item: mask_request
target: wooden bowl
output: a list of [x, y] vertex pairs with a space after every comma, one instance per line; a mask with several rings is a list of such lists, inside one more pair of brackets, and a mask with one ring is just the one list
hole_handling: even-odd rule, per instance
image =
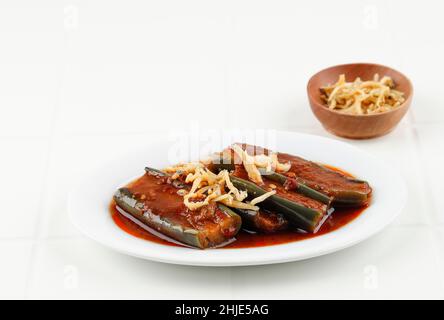
[[[393, 130], [407, 112], [411, 104], [413, 93], [413, 87], [410, 80], [403, 74], [391, 68], [381, 65], [366, 63], [355, 63], [335, 66], [325, 69], [314, 75], [309, 81], [307, 87], [307, 91], [311, 109], [326, 130], [338, 136], [353, 139], [365, 139], [372, 138], [384, 135]], [[344, 114], [338, 111], [328, 109], [321, 98], [320, 88], [328, 84], [336, 83], [340, 74], [345, 74], [347, 81], [352, 81], [358, 77], [364, 80], [372, 79], [376, 72], [380, 77], [389, 76], [393, 79], [396, 85], [396, 90], [404, 92], [406, 101], [396, 109], [384, 113], [367, 115], [356, 115]]]

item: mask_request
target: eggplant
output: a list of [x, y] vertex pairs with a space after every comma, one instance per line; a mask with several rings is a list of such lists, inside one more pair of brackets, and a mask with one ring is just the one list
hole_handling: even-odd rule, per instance
[[309, 187], [327, 195], [333, 198], [332, 205], [338, 207], [358, 207], [368, 205], [371, 199], [372, 189], [367, 181], [362, 180], [349, 177], [337, 171], [332, 170], [319, 164], [302, 159], [311, 169], [312, 172], [317, 172], [317, 174], [311, 175], [304, 172], [297, 171], [299, 167], [295, 166], [292, 172], [299, 178], [302, 183]]
[[[118, 207], [151, 228], [173, 239], [190, 246], [202, 249], [220, 246], [231, 241], [240, 229], [242, 224], [242, 220], [240, 216], [227, 207], [221, 204], [214, 204], [214, 207], [207, 206], [195, 211], [189, 211], [183, 207], [182, 198], [174, 192], [177, 188], [168, 183], [164, 173], [154, 169], [146, 169], [146, 174], [128, 187], [120, 188], [114, 195], [114, 199]], [[193, 217], [198, 218], [208, 213], [208, 210], [214, 210], [213, 213], [218, 217], [194, 221]], [[145, 193], [153, 192], [151, 202]], [[165, 212], [159, 212], [160, 208], [165, 208]], [[149, 187], [159, 187], [155, 190]], [[157, 204], [161, 200], [162, 204]]]
[[[288, 162], [291, 163], [291, 169], [285, 176], [291, 175], [298, 179], [299, 183], [326, 195], [333, 198], [332, 206], [344, 207], [357, 207], [367, 205], [371, 200], [372, 189], [368, 182], [361, 180], [349, 177], [342, 173], [335, 170], [330, 169], [323, 165], [293, 155], [282, 153], [278, 153], [279, 162], [284, 163]], [[250, 154], [270, 154], [269, 150], [252, 145], [238, 144]]]
[[287, 190], [292, 191], [296, 191], [308, 197], [328, 205], [331, 205], [333, 198], [311, 188], [304, 184], [300, 179], [288, 177], [282, 174], [275, 172], [271, 173], [267, 173], [265, 170], [259, 169], [262, 175], [268, 179], [276, 182], [284, 186]]
[[[327, 214], [330, 206], [321, 203], [317, 208], [311, 208], [299, 203], [277, 195], [272, 195], [259, 205], [269, 210], [283, 214], [288, 221], [294, 226], [305, 231], [315, 233], [323, 222], [324, 218]], [[249, 181], [232, 175], [229, 176], [234, 186], [240, 190], [245, 190], [248, 192], [249, 198], [256, 198], [268, 192], [255, 184], [255, 183]]]
[[[231, 211], [239, 215], [242, 219], [242, 226], [250, 230], [255, 231], [262, 233], [272, 233], [283, 230], [287, 229], [289, 224], [287, 219], [281, 214], [268, 211], [262, 209], [258, 211], [230, 208]], [[164, 176], [167, 175], [163, 172], [146, 166], [145, 171], [148, 173], [155, 175], [160, 175]], [[188, 186], [182, 186], [186, 188]]]
[[281, 214], [268, 211], [261, 209], [258, 211], [238, 209], [233, 209], [236, 213], [240, 215], [243, 221], [243, 228], [249, 230], [267, 234], [279, 232], [287, 229], [289, 224], [287, 219]]
[[[301, 179], [294, 178], [288, 177], [282, 174], [275, 172], [268, 172], [264, 169], [260, 168], [258, 169], [262, 176], [269, 180], [271, 180], [285, 186], [286, 189], [292, 191], [296, 191], [308, 197], [316, 200], [330, 206], [333, 200], [333, 197], [328, 196], [305, 185]], [[224, 170], [232, 171], [236, 169], [232, 159], [228, 159], [225, 157], [221, 157], [218, 159], [216, 159], [210, 167], [217, 170], [217, 171]]]
[[[278, 194], [270, 197], [264, 202], [259, 205], [262, 207], [283, 214], [290, 223], [297, 228], [309, 232], [316, 232], [329, 212], [330, 206], [332, 200], [333, 199], [302, 184], [295, 184], [293, 181], [293, 185], [296, 190], [287, 190], [283, 188], [277, 189]], [[242, 167], [234, 165], [232, 159], [228, 159], [226, 156], [217, 156], [209, 167], [213, 171], [227, 170], [231, 172], [230, 178], [235, 187], [241, 190], [246, 190], [251, 198], [260, 196], [268, 192], [248, 179], [239, 178], [239, 172], [243, 176], [247, 177]], [[275, 173], [270, 180], [284, 184], [287, 180], [283, 181], [283, 176]], [[271, 175], [263, 175], [265, 182]]]

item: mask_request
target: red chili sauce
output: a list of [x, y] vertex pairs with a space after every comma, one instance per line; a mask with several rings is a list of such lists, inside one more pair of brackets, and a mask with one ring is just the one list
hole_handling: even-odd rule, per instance
[[[253, 233], [242, 230], [235, 236], [237, 240], [222, 248], [226, 249], [235, 248], [248, 248], [268, 246], [288, 243], [316, 237], [329, 233], [342, 227], [349, 223], [359, 216], [368, 206], [358, 208], [346, 209], [340, 208], [335, 210], [331, 216], [327, 219], [316, 234], [299, 232], [294, 230], [288, 230], [270, 234]], [[127, 233], [139, 238], [161, 244], [171, 246], [181, 246], [160, 238], [145, 230], [118, 212], [115, 202], [112, 201], [109, 208], [112, 217], [117, 226]], [[354, 176], [340, 169], [326, 165], [324, 166], [350, 177]]]

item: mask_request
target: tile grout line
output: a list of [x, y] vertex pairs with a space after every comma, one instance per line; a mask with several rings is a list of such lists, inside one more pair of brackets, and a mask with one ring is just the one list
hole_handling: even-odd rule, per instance
[[49, 135], [47, 138], [48, 146], [46, 163], [43, 171], [44, 175], [42, 181], [42, 186], [38, 211], [37, 212], [36, 222], [31, 246], [30, 261], [26, 273], [26, 277], [24, 293], [24, 298], [29, 300], [29, 293], [35, 264], [36, 264], [37, 249], [40, 242], [42, 223], [42, 218], [44, 215], [43, 211], [45, 208], [46, 197], [48, 192], [49, 174], [51, 167], [52, 157], [55, 143], [57, 119], [58, 117], [61, 105], [61, 91], [63, 86], [66, 63], [66, 45], [67, 39], [65, 30], [64, 29], [62, 38], [63, 44], [60, 57], [59, 66], [57, 74], [58, 81], [55, 90], [55, 100], [50, 125]]

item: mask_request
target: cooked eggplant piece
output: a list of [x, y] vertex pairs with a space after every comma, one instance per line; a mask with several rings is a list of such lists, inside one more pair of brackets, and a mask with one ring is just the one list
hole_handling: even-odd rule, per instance
[[178, 194], [179, 188], [171, 183], [171, 180], [160, 171], [149, 169], [146, 174], [125, 188], [119, 189], [114, 196], [114, 200], [119, 207], [143, 223], [169, 237], [185, 244], [202, 249], [219, 246], [225, 244], [236, 235], [240, 229], [242, 221], [240, 216], [224, 205], [218, 204], [211, 204], [194, 211], [188, 210], [183, 203], [183, 197]]
[[296, 191], [306, 196], [328, 205], [332, 204], [333, 198], [328, 196], [309, 187], [302, 182], [301, 179], [289, 177], [282, 174], [276, 172], [268, 173], [264, 170], [260, 169], [259, 170], [264, 177], [265, 175], [267, 179], [274, 181], [284, 186], [286, 190], [292, 191]]
[[236, 213], [240, 215], [243, 221], [243, 227], [249, 230], [256, 231], [262, 233], [273, 233], [287, 229], [289, 224], [287, 219], [281, 214], [276, 213], [268, 211], [262, 209], [258, 211], [237, 209], [233, 209]]
[[[288, 177], [282, 174], [275, 172], [268, 172], [263, 169], [259, 169], [260, 174], [268, 179], [278, 183], [286, 188], [286, 190], [296, 191], [308, 197], [316, 200], [325, 204], [329, 205], [333, 202], [333, 197], [328, 196], [305, 185], [301, 179]], [[214, 168], [217, 170], [226, 170], [231, 171], [235, 170], [234, 159], [227, 159], [227, 153], [223, 156], [216, 156], [220, 158], [214, 159], [214, 163], [210, 165], [210, 168]]]
[[[291, 168], [289, 172], [284, 175], [297, 178], [299, 182], [310, 188], [334, 198], [332, 206], [363, 206], [368, 204], [370, 200], [372, 189], [368, 182], [348, 177], [343, 174], [311, 161], [306, 160], [300, 157], [283, 153], [278, 153], [279, 162], [285, 163], [290, 162]], [[270, 150], [255, 146], [242, 144], [238, 144], [250, 154], [269, 154]]]
[[309, 192], [315, 198], [311, 198], [298, 191], [286, 189], [284, 185], [274, 185], [272, 180], [268, 180], [268, 176], [263, 176], [264, 185], [260, 186], [249, 180], [248, 175], [242, 165], [234, 165], [233, 159], [228, 158], [229, 154], [217, 155], [213, 162], [209, 166], [210, 170], [216, 171], [227, 170], [231, 171], [230, 178], [234, 186], [241, 190], [246, 190], [251, 198], [258, 197], [273, 189], [278, 193], [270, 197], [264, 202], [260, 204], [261, 208], [265, 208], [277, 212], [282, 213], [294, 227], [310, 232], [316, 232], [329, 212], [331, 200], [329, 197], [307, 187], [304, 190]]
[[[261, 203], [261, 207], [265, 208], [269, 210], [283, 214], [288, 221], [294, 226], [308, 232], [316, 232], [328, 214], [329, 206], [318, 201], [307, 197], [296, 192], [288, 192], [282, 187], [276, 187], [277, 194], [271, 196]], [[229, 176], [234, 186], [240, 190], [245, 190], [249, 193], [249, 198], [255, 198], [263, 195], [268, 192], [268, 191], [252, 182], [247, 179], [238, 177], [245, 175], [244, 171], [238, 166], [236, 171]], [[266, 185], [262, 186], [269, 189], [270, 183], [265, 179]]]

